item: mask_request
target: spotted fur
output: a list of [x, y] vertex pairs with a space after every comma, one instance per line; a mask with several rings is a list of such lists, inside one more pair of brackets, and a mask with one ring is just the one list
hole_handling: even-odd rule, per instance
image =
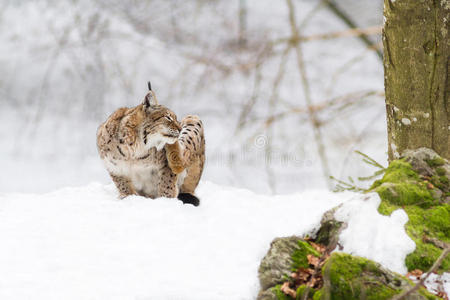
[[192, 198], [185, 194], [193, 195], [200, 179], [203, 169], [205, 157], [205, 144], [202, 121], [196, 116], [187, 116], [179, 123], [175, 114], [167, 108], [159, 104], [154, 93], [150, 91], [145, 97], [142, 103], [132, 108], [118, 108], [97, 130], [97, 145], [99, 153], [113, 181], [117, 187], [121, 198], [134, 194], [152, 198], [163, 197], [175, 198], [182, 194], [181, 199], [190, 199], [188, 203], [194, 204], [199, 202], [192, 202]]

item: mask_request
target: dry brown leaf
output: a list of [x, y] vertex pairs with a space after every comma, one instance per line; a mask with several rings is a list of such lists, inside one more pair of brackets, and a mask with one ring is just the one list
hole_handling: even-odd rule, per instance
[[439, 291], [441, 292], [438, 292], [437, 296], [442, 298], [444, 300], [449, 300], [449, 296], [443, 291]]
[[282, 283], [284, 284], [282, 285], [280, 290], [285, 294], [290, 296], [295, 299], [297, 295], [296, 296], [296, 291], [290, 288], [289, 286], [289, 282], [284, 282], [286, 283]]
[[313, 276], [306, 284], [307, 287], [313, 288], [316, 282], [316, 280]]
[[420, 279], [423, 273], [423, 271], [419, 269], [416, 269], [411, 271], [406, 274], [406, 277], [414, 277], [418, 280]]
[[298, 274], [298, 279], [301, 280], [299, 281], [303, 283], [307, 281], [308, 281], [309, 278], [311, 274], [310, 273], [305, 271], [307, 269], [299, 269]]
[[321, 253], [324, 253], [326, 249], [327, 248], [323, 245], [312, 242], [310, 242], [310, 245], [317, 251]]
[[320, 260], [319, 258], [314, 256], [315, 255], [308, 254], [307, 257], [308, 263], [313, 266], [316, 267], [318, 266]]

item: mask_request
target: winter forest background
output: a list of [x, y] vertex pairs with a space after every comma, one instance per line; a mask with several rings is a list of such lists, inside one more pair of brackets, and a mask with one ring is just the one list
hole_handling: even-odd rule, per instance
[[[346, 35], [353, 27], [368, 28], [382, 25], [382, 0], [353, 0], [293, 0], [296, 23], [302, 36], [311, 37], [300, 43], [299, 49], [289, 43], [292, 21], [286, 1], [254, 0], [214, 1], [144, 0], [124, 1], [88, 0], [0, 0], [0, 120], [1, 161], [0, 192], [43, 192], [66, 186], [79, 186], [95, 181], [109, 184], [110, 180], [97, 154], [95, 143], [96, 128], [118, 107], [137, 105], [146, 93], [146, 82], [150, 79], [160, 101], [176, 112], [179, 118], [187, 114], [198, 114], [204, 122], [206, 130], [207, 160], [203, 179], [221, 184], [248, 188], [258, 193], [288, 193], [304, 189], [333, 187], [330, 175], [340, 178], [363, 176], [371, 172], [353, 151], [358, 149], [386, 165], [387, 147], [382, 61], [379, 55], [382, 47], [379, 34], [371, 35], [367, 41]], [[337, 36], [323, 36], [337, 31]]]

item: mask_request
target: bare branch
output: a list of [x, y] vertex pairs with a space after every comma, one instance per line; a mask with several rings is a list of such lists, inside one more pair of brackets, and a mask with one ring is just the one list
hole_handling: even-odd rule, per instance
[[[339, 38], [354, 37], [358, 37], [372, 35], [380, 35], [382, 31], [382, 26], [373, 26], [375, 27], [361, 28], [355, 28], [347, 30], [327, 33], [311, 35], [309, 36], [298, 36], [296, 39], [293, 35], [292, 37], [278, 39], [273, 42], [275, 43], [286, 43], [286, 42], [295, 44], [300, 42], [304, 42], [322, 40], [326, 40]], [[369, 48], [376, 48], [375, 44], [370, 43]]]
[[[314, 137], [317, 145], [319, 157], [320, 157], [322, 169], [323, 174], [327, 181], [327, 185], [331, 188], [330, 175], [328, 163], [326, 156], [324, 144], [322, 135], [320, 129], [320, 123], [314, 111], [309, 109], [312, 105], [312, 102], [309, 85], [303, 58], [303, 53], [301, 47], [301, 43], [293, 43], [297, 59], [297, 63], [301, 78], [304, 93], [306, 102], [308, 107], [308, 111], [309, 116], [312, 127], [313, 127]], [[299, 40], [300, 37], [296, 22], [294, 4], [293, 6], [292, 0], [286, 0], [289, 12], [289, 21], [291, 29], [293, 40]]]
[[417, 284], [409, 289], [405, 290], [400, 294], [390, 299], [393, 300], [397, 300], [404, 299], [405, 297], [419, 289], [424, 283], [431, 273], [434, 273], [440, 266], [445, 258], [450, 252], [450, 245], [447, 244], [446, 247], [430, 269], [425, 276], [423, 276]]

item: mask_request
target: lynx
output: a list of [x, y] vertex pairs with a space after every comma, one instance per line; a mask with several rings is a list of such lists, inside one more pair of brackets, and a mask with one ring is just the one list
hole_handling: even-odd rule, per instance
[[141, 104], [131, 108], [118, 108], [97, 130], [97, 145], [99, 153], [113, 181], [118, 189], [120, 198], [135, 194], [151, 198], [165, 197], [181, 199], [184, 203], [188, 203], [198, 206], [200, 201], [194, 194], [202, 173], [205, 159], [205, 141], [202, 121], [196, 116], [188, 115], [179, 123], [176, 114], [163, 105], [159, 105], [155, 94], [152, 90], [149, 81], [148, 86], [149, 90]]

